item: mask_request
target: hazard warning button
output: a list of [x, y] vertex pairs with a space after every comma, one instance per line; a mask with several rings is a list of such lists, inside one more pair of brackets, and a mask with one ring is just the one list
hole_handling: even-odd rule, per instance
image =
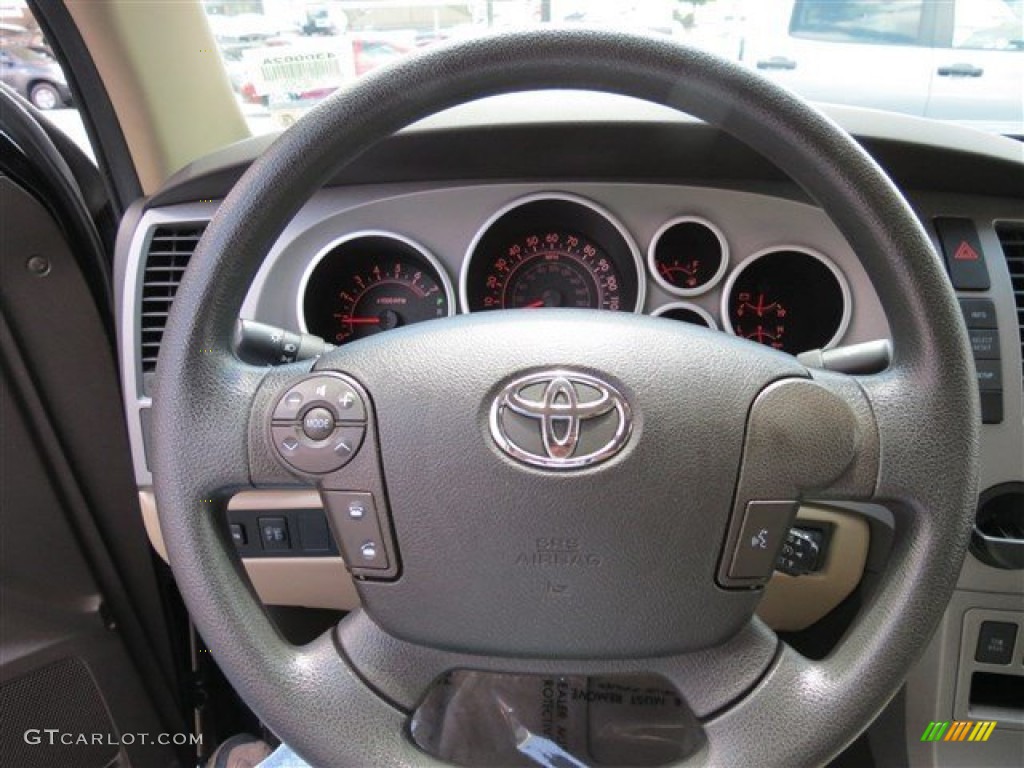
[[944, 217], [934, 219], [934, 225], [940, 241], [946, 264], [953, 286], [956, 290], [969, 291], [981, 291], [990, 289], [990, 280], [977, 230], [972, 220], [964, 218]]

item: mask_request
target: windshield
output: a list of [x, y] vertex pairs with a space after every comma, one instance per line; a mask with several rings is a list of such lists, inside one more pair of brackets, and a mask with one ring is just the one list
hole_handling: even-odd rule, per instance
[[854, 105], [938, 119], [1012, 135], [1024, 134], [1024, 0], [636, 0], [618, 3], [577, 0], [478, 0], [453, 4], [428, 0], [243, 0], [224, 2], [206, 0], [203, 4], [237, 99], [254, 134], [280, 130], [343, 84], [394, 59], [437, 42], [493, 30], [522, 28], [542, 23], [585, 24], [667, 36], [739, 62], [814, 101]]

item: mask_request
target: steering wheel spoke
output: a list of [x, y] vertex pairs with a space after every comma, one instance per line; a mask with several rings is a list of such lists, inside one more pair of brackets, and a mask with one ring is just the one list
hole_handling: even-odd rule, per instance
[[364, 611], [357, 611], [342, 621], [337, 630], [339, 647], [362, 679], [380, 695], [400, 708], [411, 712], [420, 702], [431, 684], [450, 671], [464, 669], [500, 674], [609, 676], [614, 675], [656, 674], [672, 684], [698, 718], [705, 718], [742, 698], [757, 682], [772, 662], [778, 650], [778, 639], [760, 620], [752, 620], [724, 644], [686, 654], [636, 659], [547, 659], [469, 654], [433, 648], [401, 640], [386, 632]]

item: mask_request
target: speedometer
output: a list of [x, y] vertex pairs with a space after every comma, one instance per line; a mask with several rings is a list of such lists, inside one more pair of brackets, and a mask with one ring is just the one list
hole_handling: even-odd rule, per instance
[[606, 212], [581, 198], [564, 195], [544, 195], [517, 201], [500, 212], [481, 230], [470, 249], [463, 273], [463, 302], [468, 311], [554, 307], [599, 309], [614, 311], [634, 311], [642, 304], [642, 285], [639, 279], [639, 256], [635, 245], [626, 233]]
[[622, 305], [621, 276], [606, 253], [598, 246], [583, 236], [573, 233], [553, 231], [525, 235], [503, 249], [504, 255], [491, 260], [482, 297], [482, 308], [521, 308], [568, 307], [619, 310]]

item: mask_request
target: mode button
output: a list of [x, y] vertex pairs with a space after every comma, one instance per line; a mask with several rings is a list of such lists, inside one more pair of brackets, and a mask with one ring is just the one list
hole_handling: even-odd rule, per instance
[[302, 422], [302, 427], [303, 431], [308, 438], [315, 441], [321, 441], [327, 439], [334, 431], [334, 414], [326, 408], [322, 407], [316, 407], [309, 410], [305, 415]]

